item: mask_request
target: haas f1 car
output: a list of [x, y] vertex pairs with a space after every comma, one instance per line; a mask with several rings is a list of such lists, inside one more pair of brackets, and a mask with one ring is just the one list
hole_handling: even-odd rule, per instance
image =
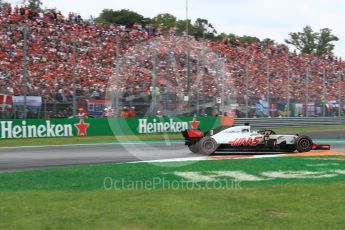
[[206, 155], [210, 155], [216, 152], [236, 152], [241, 151], [246, 152], [250, 151], [259, 152], [286, 152], [291, 153], [296, 151], [301, 152], [308, 152], [312, 150], [329, 150], [331, 145], [319, 145], [314, 143], [310, 137], [296, 134], [297, 135], [291, 135], [277, 134], [272, 130], [258, 130], [252, 131], [248, 123], [243, 126], [226, 127], [222, 126], [204, 133], [202, 131], [194, 129], [188, 129], [182, 132], [185, 139], [185, 143], [193, 153], [200, 153]]

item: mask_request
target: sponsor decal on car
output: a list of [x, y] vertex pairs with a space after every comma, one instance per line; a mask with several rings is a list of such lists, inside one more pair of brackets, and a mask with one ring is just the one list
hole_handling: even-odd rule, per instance
[[257, 136], [255, 137], [251, 137], [237, 138], [234, 140], [229, 142], [230, 145], [231, 143], [231, 146], [255, 146], [262, 142], [263, 138], [263, 136]]

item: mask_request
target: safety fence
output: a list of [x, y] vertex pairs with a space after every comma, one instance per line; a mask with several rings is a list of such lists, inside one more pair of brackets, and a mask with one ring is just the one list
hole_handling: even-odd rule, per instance
[[336, 125], [344, 125], [344, 129], [345, 127], [345, 120], [344, 118], [332, 117], [324, 117], [306, 118], [301, 117], [299, 118], [248, 118], [242, 119], [244, 118], [239, 118], [235, 119], [235, 125], [240, 125], [245, 123], [249, 123], [251, 125], [255, 127], [262, 128], [286, 127], [300, 127], [313, 126]]

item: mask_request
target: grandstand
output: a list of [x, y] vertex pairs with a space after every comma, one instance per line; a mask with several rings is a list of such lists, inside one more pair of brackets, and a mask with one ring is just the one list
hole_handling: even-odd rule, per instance
[[[72, 13], [65, 17], [57, 10], [48, 10], [41, 12], [31, 12], [28, 7], [21, 6], [2, 5], [0, 21], [0, 93], [9, 96], [41, 96], [42, 105], [35, 109], [29, 109], [29, 114], [19, 106], [2, 107], [2, 118], [37, 117], [68, 117], [73, 115], [73, 100], [110, 100], [119, 113], [123, 106], [137, 106], [137, 115], [149, 115], [159, 110], [166, 115], [177, 115], [189, 113], [195, 113], [211, 115], [230, 112], [240, 117], [263, 116], [341, 116], [343, 112], [344, 98], [344, 86], [343, 77], [345, 62], [332, 55], [316, 56], [289, 52], [285, 46], [279, 44], [266, 46], [261, 41], [250, 44], [233, 43], [227, 40], [215, 41], [176, 35], [170, 32], [165, 34], [150, 25], [141, 25], [137, 23], [131, 28], [121, 25], [107, 25], [84, 20], [77, 14]], [[77, 55], [72, 55], [75, 46]], [[73, 85], [73, 74], [77, 81]]]

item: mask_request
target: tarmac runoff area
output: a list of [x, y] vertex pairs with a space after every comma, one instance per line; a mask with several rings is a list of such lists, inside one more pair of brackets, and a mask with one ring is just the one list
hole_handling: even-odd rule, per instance
[[[219, 153], [209, 157], [191, 153], [182, 141], [152, 141], [144, 143], [142, 142], [112, 143], [84, 144], [56, 146], [6, 147], [0, 148], [0, 172], [29, 170], [31, 169], [53, 167], [104, 163], [151, 162], [183, 161], [198, 160], [215, 160], [260, 157], [272, 157], [285, 156], [288, 154], [274, 153], [257, 153], [253, 152], [243, 153]], [[331, 144], [331, 151], [314, 151], [302, 154], [294, 153], [289, 155], [293, 156], [337, 155], [345, 155], [345, 139], [329, 139], [325, 140], [316, 140], [316, 143]], [[322, 135], [322, 137], [332, 137], [332, 135]], [[333, 135], [343, 135], [341, 133]], [[315, 135], [309, 135], [311, 136], [315, 138]]]

